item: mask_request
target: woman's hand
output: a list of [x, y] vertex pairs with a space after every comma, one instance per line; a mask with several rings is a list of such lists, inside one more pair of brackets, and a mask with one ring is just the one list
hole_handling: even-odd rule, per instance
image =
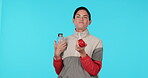
[[77, 41], [76, 46], [76, 48], [75, 48], [80, 54], [82, 58], [86, 56], [86, 54], [85, 50], [84, 50], [87, 45], [87, 43], [84, 47], [80, 47]]
[[55, 55], [54, 53], [55, 58], [60, 59], [58, 58], [62, 58], [60, 57], [61, 53], [65, 51], [67, 47], [67, 45], [66, 41], [58, 42], [57, 45], [55, 40], [54, 43]]

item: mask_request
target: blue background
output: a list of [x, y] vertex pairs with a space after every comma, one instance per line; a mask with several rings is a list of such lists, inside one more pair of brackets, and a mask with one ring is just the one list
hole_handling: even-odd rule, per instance
[[148, 56], [147, 58], [148, 52], [148, 9], [148, 0], [0, 0], [0, 78], [56, 78], [57, 76], [54, 70], [53, 65], [53, 58], [54, 54], [53, 45], [53, 41], [57, 38], [57, 33], [63, 32], [65, 37], [73, 34], [74, 29], [75, 27], [72, 22], [72, 16], [75, 9], [80, 6], [84, 6], [88, 8], [92, 15], [92, 24], [88, 28], [91, 34], [99, 38], [103, 41], [104, 52], [103, 61], [103, 67], [100, 73], [100, 78], [148, 78], [147, 71], [148, 73]]

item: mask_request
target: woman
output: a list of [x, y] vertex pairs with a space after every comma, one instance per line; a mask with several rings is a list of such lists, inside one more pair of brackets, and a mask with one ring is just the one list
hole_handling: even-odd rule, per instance
[[[59, 75], [58, 78], [98, 78], [98, 75], [97, 75], [101, 69], [102, 65], [102, 56], [103, 52], [102, 41], [99, 39], [89, 34], [89, 32], [87, 28], [91, 23], [91, 15], [87, 8], [83, 7], [78, 7], [75, 11], [72, 20], [76, 27], [75, 30], [74, 34], [70, 36], [65, 38], [65, 41], [59, 42], [56, 45], [56, 42], [54, 42], [54, 47], [55, 51], [54, 58], [54, 67], [56, 71], [57, 74]], [[83, 39], [86, 44], [84, 47], [80, 47], [78, 41], [79, 39]]]

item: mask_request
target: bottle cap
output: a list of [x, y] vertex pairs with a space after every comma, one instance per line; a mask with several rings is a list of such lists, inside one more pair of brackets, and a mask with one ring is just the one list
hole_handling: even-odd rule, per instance
[[59, 37], [63, 37], [63, 33], [59, 33], [58, 36]]

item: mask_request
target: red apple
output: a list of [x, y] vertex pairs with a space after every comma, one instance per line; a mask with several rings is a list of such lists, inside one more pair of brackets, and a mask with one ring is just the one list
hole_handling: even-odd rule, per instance
[[84, 39], [80, 39], [79, 38], [78, 43], [80, 47], [85, 47], [86, 45], [86, 43], [82, 40]]

